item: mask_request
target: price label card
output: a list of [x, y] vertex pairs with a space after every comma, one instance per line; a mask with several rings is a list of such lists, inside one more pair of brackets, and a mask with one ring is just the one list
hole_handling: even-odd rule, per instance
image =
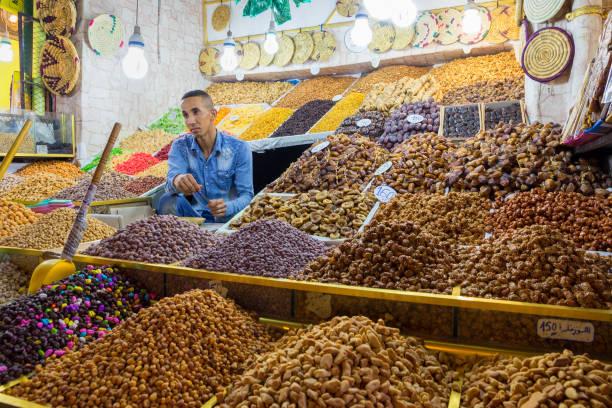
[[39, 154], [48, 154], [48, 146], [46, 145], [36, 145], [36, 153]]
[[342, 95], [340, 94], [336, 95], [332, 98], [332, 100], [333, 102], [337, 102], [341, 100], [342, 99]]
[[382, 185], [375, 188], [374, 192], [375, 196], [379, 201], [383, 203], [387, 203], [393, 199], [397, 194], [397, 192], [391, 187], [386, 185]]
[[544, 318], [537, 321], [537, 333], [539, 337], [543, 338], [584, 342], [591, 343], [594, 339], [594, 327], [592, 323], [588, 322], [554, 319]]
[[357, 127], [362, 128], [362, 127], [366, 127], [370, 125], [371, 125], [372, 121], [369, 119], [362, 119], [356, 122]]
[[423, 122], [425, 118], [421, 115], [415, 114], [411, 114], [406, 117], [407, 121], [414, 124]]
[[329, 146], [330, 144], [330, 142], [329, 141], [325, 141], [315, 146], [311, 149], [311, 153], [317, 153], [323, 150]]
[[486, 232], [484, 238], [487, 239], [491, 239], [493, 235], [492, 233]]
[[387, 171], [392, 167], [392, 162], [390, 161], [388, 161], [384, 163], [373, 173], [377, 176], [381, 175]]
[[228, 118], [232, 121], [235, 121], [240, 119], [240, 116], [238, 115], [233, 115]]

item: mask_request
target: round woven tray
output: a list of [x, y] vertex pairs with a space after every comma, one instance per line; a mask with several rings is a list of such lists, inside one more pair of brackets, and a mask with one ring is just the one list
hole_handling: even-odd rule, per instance
[[253, 42], [249, 42], [243, 45], [243, 54], [242, 58], [240, 62], [240, 68], [246, 70], [250, 70], [256, 67], [259, 62], [261, 53], [260, 48], [258, 44]]
[[359, 0], [336, 0], [336, 10], [341, 16], [346, 17], [353, 17], [357, 12], [359, 8]]
[[414, 38], [415, 34], [415, 29], [414, 25], [411, 25], [407, 27], [395, 27], [395, 39], [392, 46], [392, 50], [401, 50], [407, 48], [412, 42]]
[[308, 32], [300, 32], [293, 38], [295, 45], [295, 50], [292, 61], [295, 64], [304, 64], [311, 56], [313, 52], [314, 48], [314, 41], [311, 34]]
[[489, 32], [485, 38], [485, 41], [490, 43], [497, 44], [510, 40], [517, 40], [519, 37], [519, 28], [515, 23], [515, 10], [514, 6], [510, 6], [502, 5], [491, 10], [491, 26]]
[[279, 67], [283, 67], [289, 64], [291, 61], [295, 51], [295, 45], [292, 38], [287, 35], [280, 35], [278, 38], [279, 44], [279, 48], [276, 54], [275, 53], [273, 64]]
[[491, 25], [491, 15], [488, 9], [484, 7], [477, 7], [479, 12], [481, 16], [482, 25], [481, 29], [478, 33], [472, 34], [460, 34], [459, 39], [460, 43], [469, 45], [477, 43], [483, 40], [487, 35], [490, 29]]
[[201, 51], [199, 57], [199, 66], [200, 72], [208, 76], [216, 75], [221, 71], [221, 67], [218, 60], [220, 53], [216, 48], [210, 47]]
[[432, 44], [437, 35], [438, 26], [436, 17], [432, 12], [427, 11], [422, 13], [421, 13], [417, 19], [415, 26], [415, 37], [413, 41], [413, 46], [419, 48], [423, 48], [428, 46]]
[[268, 54], [265, 50], [262, 43], [262, 45], [260, 48], [260, 53], [259, 66], [262, 67], [266, 67], [272, 64], [272, 62], [274, 59], [274, 54]]
[[80, 60], [76, 48], [67, 37], [59, 36], [54, 36], [45, 41], [41, 51], [41, 77], [45, 86], [51, 93], [62, 96], [69, 95], [74, 89], [78, 81], [80, 73]]
[[538, 30], [531, 36], [523, 50], [521, 62], [526, 75], [532, 79], [539, 82], [547, 82], [559, 77], [571, 65], [574, 54], [574, 43], [572, 38], [565, 30], [555, 27], [549, 27]]
[[214, 31], [223, 31], [227, 26], [229, 22], [230, 18], [230, 6], [221, 4], [213, 12], [211, 20]]
[[372, 52], [379, 53], [383, 53], [391, 49], [395, 39], [395, 30], [393, 24], [383, 22], [379, 22], [374, 25], [373, 32], [373, 37], [368, 47]]
[[459, 10], [452, 8], [448, 8], [438, 13], [436, 16], [438, 23], [438, 34], [435, 41], [442, 45], [450, 45], [456, 43], [459, 39], [459, 35], [461, 34], [462, 14]]
[[77, 16], [76, 6], [72, 0], [37, 0], [36, 5], [39, 19], [44, 30], [48, 35], [55, 36], [70, 36], [75, 32]]
[[98, 55], [103, 56], [113, 56], [117, 51], [123, 47], [124, 43], [124, 28], [120, 19], [113, 15], [107, 14], [102, 14], [90, 20], [88, 30], [88, 38], [89, 44], [94, 52]]
[[523, 10], [528, 20], [532, 23], [541, 23], [555, 18], [559, 13], [565, 4], [565, 0], [524, 0], [523, 5]]
[[324, 62], [329, 60], [334, 53], [336, 49], [336, 41], [332, 33], [325, 31], [318, 31], [313, 34], [314, 48], [311, 58], [311, 60]]

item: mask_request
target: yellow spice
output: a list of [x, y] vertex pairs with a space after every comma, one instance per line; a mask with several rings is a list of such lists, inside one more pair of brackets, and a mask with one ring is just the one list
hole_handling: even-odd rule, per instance
[[239, 138], [243, 140], [256, 140], [266, 138], [271, 134], [294, 113], [294, 109], [284, 108], [272, 108], [258, 116], [253, 123]]
[[343, 120], [357, 112], [365, 97], [365, 95], [361, 93], [352, 92], [333, 107], [314, 127], [309, 133], [315, 133], [319, 132], [332, 131], [339, 127]]
[[260, 114], [264, 111], [264, 105], [248, 105], [250, 106], [235, 107], [231, 112], [218, 126], [218, 128], [235, 136], [240, 136], [253, 122], [257, 117]]

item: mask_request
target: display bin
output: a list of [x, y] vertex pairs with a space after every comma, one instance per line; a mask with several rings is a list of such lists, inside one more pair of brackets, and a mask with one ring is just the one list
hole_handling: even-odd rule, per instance
[[490, 111], [497, 110], [514, 106], [516, 109], [519, 115], [514, 122], [515, 124], [519, 122], [522, 123], [527, 123], [527, 117], [524, 102], [517, 100], [512, 101], [508, 101], [488, 103], [483, 103], [481, 109], [481, 115], [483, 124], [482, 129], [487, 130], [494, 129], [498, 122], [493, 123], [487, 121], [487, 115]]
[[459, 137], [453, 137], [449, 135], [448, 126], [447, 121], [450, 113], [459, 108], [469, 108], [478, 112], [479, 122], [479, 131], [482, 131], [484, 128], [484, 117], [481, 104], [462, 104], [464, 105], [441, 106], [440, 109], [440, 123], [438, 131], [438, 136], [443, 136], [447, 138], [452, 140], [459, 141], [465, 140], [476, 135], [478, 132], [472, 135], [467, 135]]

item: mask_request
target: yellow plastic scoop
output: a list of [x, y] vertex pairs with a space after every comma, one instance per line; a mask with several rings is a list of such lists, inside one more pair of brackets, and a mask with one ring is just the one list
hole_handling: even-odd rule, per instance
[[25, 121], [25, 122], [22, 128], [16, 138], [13, 142], [9, 150], [0, 165], [0, 180], [2, 180], [5, 174], [13, 160], [26, 135], [28, 134], [32, 125], [32, 121], [29, 119]]
[[98, 183], [104, 171], [106, 164], [120, 131], [121, 127], [120, 123], [115, 123], [102, 155], [85, 196], [82, 202], [67, 240], [62, 253], [60, 259], [50, 259], [45, 261], [38, 265], [34, 271], [29, 285], [28, 292], [32, 293], [38, 290], [43, 286], [68, 277], [76, 272], [76, 267], [72, 261], [73, 257], [76, 252], [87, 226], [87, 219], [86, 217], [90, 203], [93, 201]]

